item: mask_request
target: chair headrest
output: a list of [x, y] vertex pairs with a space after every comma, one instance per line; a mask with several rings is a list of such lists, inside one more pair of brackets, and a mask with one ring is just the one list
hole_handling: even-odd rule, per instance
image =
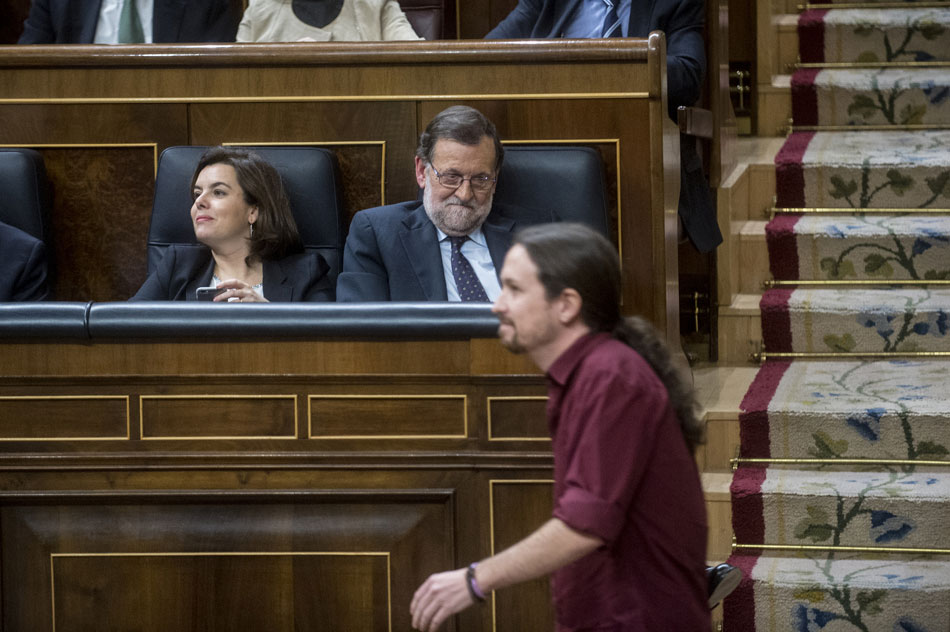
[[594, 148], [579, 146], [533, 146], [506, 146], [502, 166], [494, 199], [499, 202], [522, 207], [554, 212], [561, 220], [584, 223], [609, 238], [607, 201], [603, 160]]
[[[341, 252], [344, 231], [342, 218], [343, 205], [339, 187], [339, 172], [335, 155], [329, 150], [312, 147], [251, 147], [250, 150], [260, 155], [278, 170], [288, 195], [292, 212], [305, 247], [323, 254], [333, 270], [339, 269], [336, 253]], [[180, 146], [167, 148], [160, 157], [148, 237], [149, 259], [149, 272], [154, 270], [165, 247], [171, 244], [196, 244], [189, 211], [192, 205], [191, 179], [201, 157], [208, 148], [203, 146]]]
[[49, 244], [51, 197], [42, 156], [36, 151], [28, 149], [0, 149], [0, 221], [15, 227]]

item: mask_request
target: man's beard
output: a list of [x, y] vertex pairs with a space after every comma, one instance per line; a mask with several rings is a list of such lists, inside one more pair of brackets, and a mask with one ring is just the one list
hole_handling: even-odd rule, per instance
[[468, 202], [463, 202], [455, 195], [438, 202], [433, 201], [432, 186], [428, 182], [423, 195], [423, 204], [427, 215], [434, 225], [447, 235], [454, 236], [467, 236], [481, 226], [490, 211], [494, 193], [486, 194], [485, 198], [480, 204], [474, 197]]
[[[521, 354], [525, 353], [526, 349], [520, 342], [518, 338], [517, 331], [512, 323], [508, 322], [500, 322], [497, 334], [500, 342], [509, 352], [516, 354]], [[511, 330], [511, 336], [507, 339], [502, 336], [501, 331], [502, 325], [507, 325]]]

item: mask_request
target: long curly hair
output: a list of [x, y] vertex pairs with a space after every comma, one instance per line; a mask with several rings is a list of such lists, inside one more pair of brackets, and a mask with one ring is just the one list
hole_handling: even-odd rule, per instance
[[698, 408], [692, 383], [674, 363], [671, 353], [652, 324], [640, 317], [623, 317], [620, 311], [621, 286], [620, 263], [616, 250], [606, 238], [585, 225], [565, 222], [537, 225], [523, 229], [514, 236], [513, 243], [523, 247], [538, 270], [539, 279], [549, 300], [556, 298], [568, 287], [577, 291], [582, 299], [580, 318], [593, 332], [606, 332], [635, 350], [650, 366], [665, 386], [685, 441], [691, 453], [705, 441], [705, 425], [698, 415]]

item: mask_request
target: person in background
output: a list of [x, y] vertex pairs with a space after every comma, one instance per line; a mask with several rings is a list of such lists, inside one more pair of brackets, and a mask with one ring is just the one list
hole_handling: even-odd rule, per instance
[[513, 353], [525, 353], [546, 375], [548, 390], [547, 413], [554, 457], [554, 505], [552, 517], [531, 535], [498, 554], [461, 569], [431, 575], [414, 594], [410, 607], [414, 628], [435, 631], [448, 617], [484, 599], [490, 591], [551, 574], [557, 631], [608, 630], [616, 632], [710, 630], [705, 564], [707, 529], [704, 495], [693, 452], [703, 440], [704, 425], [697, 416], [692, 387], [673, 363], [669, 352], [646, 320], [622, 317], [620, 265], [616, 250], [603, 236], [580, 224], [564, 223], [534, 226], [518, 231], [501, 270], [502, 291], [494, 305], [500, 342]]
[[[705, 4], [703, 0], [532, 0], [519, 0], [517, 6], [485, 37], [489, 39], [634, 37], [644, 38], [653, 30], [664, 31], [666, 39], [668, 110], [669, 117], [676, 123], [678, 106], [693, 106], [700, 99], [706, 64], [704, 36]], [[678, 212], [685, 232], [699, 252], [712, 252], [722, 241], [722, 235], [717, 221], [715, 208], [703, 170], [701, 157], [696, 147], [696, 139], [682, 135], [681, 140], [681, 187]]]
[[48, 297], [47, 278], [48, 268], [45, 244], [27, 233], [6, 223], [0, 222], [0, 302], [19, 301], [42, 301]]
[[337, 301], [493, 301], [501, 290], [497, 275], [515, 230], [521, 226], [557, 220], [554, 214], [494, 203], [493, 196], [504, 153], [494, 125], [478, 111], [466, 106], [453, 106], [437, 114], [421, 134], [415, 157], [415, 178], [423, 193], [422, 199], [360, 211], [352, 219], [344, 250], [343, 269], [337, 284]]
[[251, 0], [238, 27], [237, 42], [346, 41], [422, 40], [412, 28], [397, 0]]
[[233, 10], [230, 0], [90, 0], [33, 0], [19, 44], [53, 44], [74, 43], [89, 44], [234, 42], [239, 16]]
[[214, 296], [213, 301], [246, 302], [292, 301], [333, 301], [333, 288], [328, 276], [329, 266], [319, 254], [305, 252], [278, 171], [258, 155], [241, 149], [216, 147], [207, 151], [200, 160], [191, 183], [194, 199], [190, 214], [196, 238], [202, 245], [174, 245], [169, 247], [157, 268], [131, 300], [196, 300], [198, 287], [215, 287], [220, 292]]

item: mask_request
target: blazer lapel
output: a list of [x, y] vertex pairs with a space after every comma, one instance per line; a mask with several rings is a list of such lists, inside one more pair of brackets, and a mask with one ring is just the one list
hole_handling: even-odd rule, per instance
[[282, 261], [271, 262], [266, 260], [263, 264], [263, 284], [266, 300], [273, 302], [290, 302], [293, 298], [293, 286], [287, 282], [288, 278]]
[[[191, 275], [191, 280], [184, 284], [176, 295], [173, 300], [196, 301], [196, 289], [199, 287], [206, 287], [211, 285], [215, 264], [214, 259], [209, 250], [206, 252], [207, 259], [204, 264], [204, 268], [199, 274]], [[198, 266], [202, 265], [199, 260]], [[186, 273], [191, 271], [187, 269]]]
[[[553, 24], [548, 33], [539, 33], [536, 26], [531, 38], [562, 38], [567, 21], [571, 19], [573, 15], [578, 8], [582, 0], [568, 0], [561, 9], [556, 6], [560, 3], [553, 1], [546, 3], [545, 8], [553, 13], [548, 24]], [[538, 25], [542, 24], [544, 20], [539, 20]]]
[[443, 301], [448, 300], [440, 248], [435, 227], [425, 213], [422, 204], [405, 219], [399, 233], [409, 264], [428, 301]]
[[[65, 26], [71, 30], [74, 28], [78, 30], [78, 38], [76, 41], [82, 43], [93, 43], [101, 4], [101, 0], [88, 0], [84, 2], [70, 2], [66, 3], [68, 10], [67, 24]], [[71, 41], [70, 39], [64, 39], [65, 43]]]
[[511, 219], [495, 214], [490, 214], [482, 226], [482, 230], [485, 237], [497, 276], [499, 276], [507, 252], [510, 247], [516, 223]]

